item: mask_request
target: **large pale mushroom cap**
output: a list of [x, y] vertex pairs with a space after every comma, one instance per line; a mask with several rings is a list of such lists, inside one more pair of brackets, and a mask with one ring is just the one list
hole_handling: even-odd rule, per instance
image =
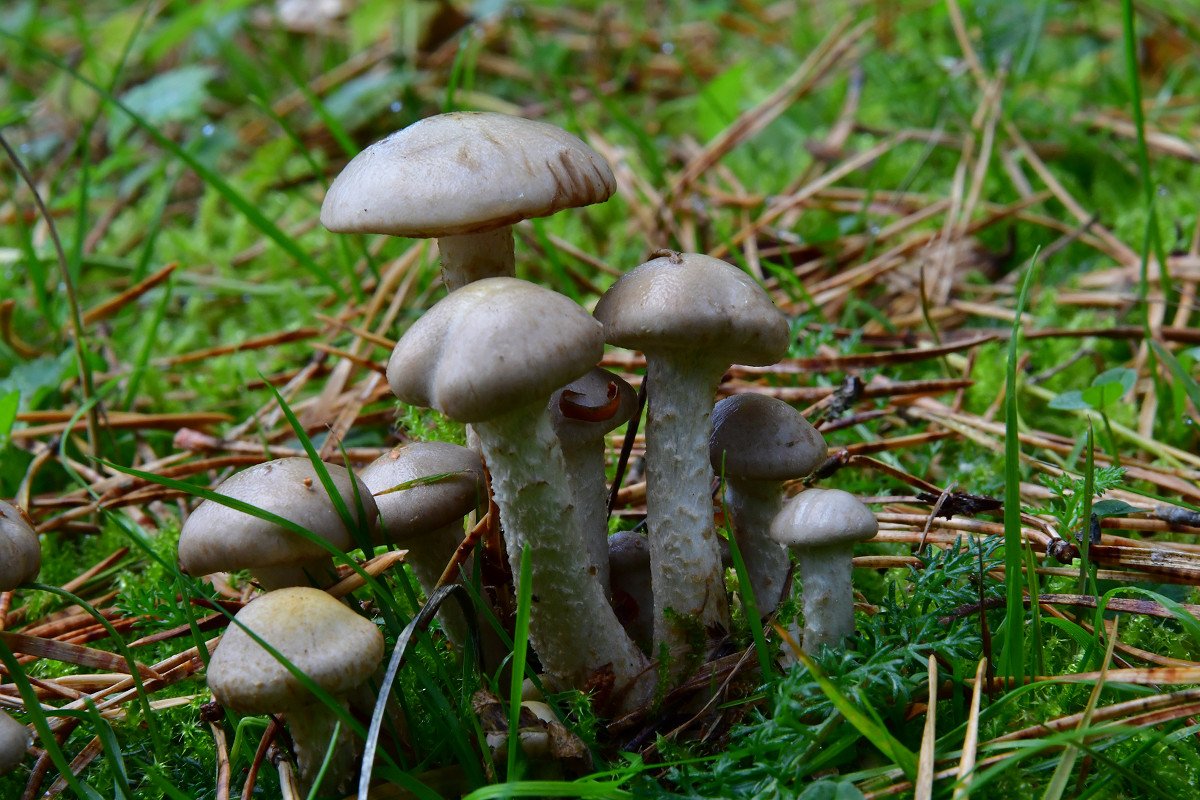
[[620, 277], [599, 300], [593, 315], [604, 324], [606, 340], [611, 344], [648, 353], [663, 351], [698, 351], [714, 358], [747, 365], [771, 365], [785, 354], [788, 342], [787, 320], [768, 295], [751, 277], [730, 264], [705, 255], [672, 253], [646, 262]]
[[[360, 472], [360, 479], [375, 496], [382, 520], [381, 532], [385, 539], [401, 544], [453, 523], [487, 502], [482, 462], [477, 452], [448, 442], [429, 442], [416, 442], [396, 447], [373, 462]], [[397, 486], [434, 476], [445, 476], [438, 480], [383, 494], [378, 494]]]
[[825, 460], [827, 447], [822, 435], [794, 408], [781, 400], [760, 394], [745, 393], [724, 398], [715, 405], [712, 416], [713, 428], [710, 438], [710, 458], [715, 471], [723, 470], [727, 477], [752, 481], [782, 481], [807, 476]]
[[770, 535], [776, 542], [787, 547], [810, 548], [838, 545], [848, 545], [873, 538], [878, 531], [877, 519], [870, 509], [850, 493], [841, 490], [811, 488], [800, 493], [786, 503], [771, 525]]
[[[184, 571], [193, 576], [228, 570], [294, 566], [330, 556], [327, 550], [277, 525], [207, 499], [199, 505], [184, 524], [179, 540], [179, 562]], [[347, 529], [309, 460], [304, 458], [285, 458], [259, 464], [232, 475], [216, 488], [217, 493], [239, 500], [299, 524], [344, 551], [356, 546], [353, 532]], [[366, 486], [341, 465], [325, 464], [336, 488], [352, 515], [359, 520], [356, 490], [365, 516], [366, 530], [375, 538], [378, 514], [375, 502]]]
[[32, 738], [28, 729], [2, 711], [0, 711], [0, 774], [8, 772], [20, 763], [32, 743]]
[[[321, 688], [334, 695], [343, 694], [364, 682], [382, 662], [384, 642], [382, 635], [375, 625], [323, 591], [306, 587], [291, 587], [262, 594], [237, 613], [235, 619], [265, 641]], [[319, 702], [285, 667], [236, 624], [231, 624], [213, 655], [207, 671], [208, 686], [221, 706], [243, 713], [284, 712]]]
[[411, 326], [394, 348], [387, 367], [388, 382], [399, 400], [415, 405], [434, 408], [451, 418], [465, 422], [479, 422], [534, 402], [543, 402], [557, 389], [590, 370], [599, 360], [603, 351], [603, 329], [587, 312], [567, 297], [516, 278], [489, 278], [468, 284], [442, 299]]
[[568, 208], [603, 202], [615, 192], [615, 179], [606, 161], [575, 136], [553, 125], [496, 113], [452, 112], [424, 119], [366, 148], [349, 163], [331, 185], [321, 208], [321, 223], [331, 231], [380, 233], [410, 237], [439, 237], [482, 232]]
[[40, 569], [41, 555], [40, 543], [37, 535], [27, 519], [18, 508], [0, 500], [0, 591], [11, 591], [21, 584], [34, 578]]

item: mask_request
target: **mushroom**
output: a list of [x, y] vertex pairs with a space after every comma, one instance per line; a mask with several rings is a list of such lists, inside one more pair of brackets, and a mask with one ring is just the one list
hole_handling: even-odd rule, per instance
[[0, 501], [0, 592], [11, 591], [21, 584], [33, 579], [39, 573], [41, 560], [41, 550], [38, 536], [27, 517], [19, 507]]
[[615, 191], [615, 179], [606, 161], [575, 136], [555, 126], [497, 113], [452, 112], [423, 119], [366, 148], [350, 161], [333, 182], [322, 204], [320, 222], [331, 231], [439, 239], [444, 284], [451, 291], [477, 279], [515, 275], [512, 225], [521, 220], [551, 215], [563, 209], [603, 202]]
[[33, 740], [28, 728], [15, 720], [0, 710], [0, 774], [7, 773], [16, 767], [24, 757]]
[[[431, 593], [463, 538], [463, 516], [487, 504], [482, 461], [474, 450], [445, 442], [413, 442], [396, 447], [360, 471], [360, 478], [373, 495], [381, 517], [381, 538], [408, 550], [406, 561], [426, 595]], [[458, 608], [448, 606], [439, 616], [450, 640], [458, 644], [466, 641], [466, 624]], [[417, 484], [397, 491], [396, 487], [413, 482]]]
[[842, 490], [810, 488], [798, 494], [786, 503], [771, 525], [770, 532], [773, 540], [797, 552], [802, 591], [804, 624], [802, 645], [805, 652], [816, 653], [822, 646], [839, 647], [854, 630], [852, 575], [852, 556], [854, 543], [872, 539], [878, 531], [878, 522], [870, 509], [852, 495]]
[[[345, 707], [345, 696], [365, 682], [382, 663], [384, 641], [377, 627], [322, 590], [293, 586], [261, 595], [242, 608], [215, 650], [208, 666], [207, 681], [215, 699], [224, 707], [243, 714], [284, 713], [287, 719], [296, 753], [300, 779], [308, 787], [317, 774], [330, 743], [338, 715], [316, 697], [281, 663], [247, 633], [247, 628]], [[342, 729], [326, 776], [329, 786], [340, 787], [352, 773], [354, 756], [351, 732]]]
[[605, 435], [628, 421], [637, 410], [637, 394], [626, 381], [606, 370], [595, 368], [585, 375], [554, 393], [550, 398], [549, 411], [566, 463], [566, 474], [575, 506], [575, 525], [582, 533], [594, 573], [606, 594], [611, 597], [609, 585], [608, 498], [605, 474]]
[[[336, 577], [328, 550], [280, 526], [210, 500], [204, 500], [188, 518], [181, 531], [178, 549], [181, 569], [187, 574], [198, 575], [247, 568], [267, 591], [288, 586], [330, 585]], [[259, 464], [230, 476], [214, 491], [297, 523], [344, 552], [360, 545], [352, 531], [347, 529], [308, 458], [283, 458]], [[369, 490], [343, 466], [325, 464], [337, 491], [357, 523], [374, 539], [378, 523], [378, 510]]]
[[654, 608], [649, 547], [645, 536], [633, 531], [620, 531], [607, 538], [612, 602], [616, 615], [627, 632], [644, 651], [650, 652], [653, 642]]
[[[729, 615], [714, 523], [708, 443], [712, 407], [719, 382], [730, 364], [768, 365], [781, 358], [788, 346], [788, 321], [754, 280], [733, 266], [705, 255], [672, 253], [644, 263], [618, 279], [599, 301], [593, 313], [603, 323], [608, 343], [642, 351], [646, 354], [649, 406], [646, 435], [647, 513], [655, 605], [655, 652], [665, 647], [675, 656], [688, 656], [697, 626], [709, 636], [729, 628]], [[670, 669], [678, 677], [687, 663], [681, 658]]]
[[785, 588], [790, 565], [787, 551], [770, 537], [770, 524], [783, 506], [783, 481], [805, 477], [822, 463], [828, 451], [822, 435], [795, 409], [784, 402], [765, 395], [748, 393], [730, 396], [718, 402], [713, 409], [710, 454], [712, 465], [726, 480], [728, 509], [732, 517], [732, 529], [744, 561], [759, 613], [766, 615], [775, 609]]
[[489, 278], [466, 285], [436, 304], [404, 334], [391, 355], [386, 373], [392, 390], [403, 402], [437, 409], [450, 418], [474, 424], [492, 477], [492, 490], [500, 510], [510, 560], [516, 570], [524, 550], [529, 562], [533, 600], [530, 616], [530, 639], [551, 682], [579, 688], [587, 685], [601, 670], [610, 669], [618, 692], [637, 686], [638, 691], [620, 695], [627, 703], [642, 701], [646, 659], [622, 629], [590, 569], [581, 533], [573, 525], [572, 499], [565, 480], [566, 467], [546, 406], [552, 392], [589, 371], [603, 351], [602, 329], [584, 310], [564, 296], [515, 278]]

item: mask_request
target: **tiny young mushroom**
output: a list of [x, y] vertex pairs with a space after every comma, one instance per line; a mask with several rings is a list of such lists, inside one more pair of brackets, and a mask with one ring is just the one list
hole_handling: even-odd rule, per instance
[[608, 163], [577, 137], [553, 125], [497, 113], [481, 112], [451, 112], [423, 119], [371, 145], [355, 156], [335, 179], [322, 203], [321, 222], [330, 231], [438, 239], [444, 282], [450, 291], [485, 277], [512, 277], [515, 273], [512, 225], [521, 220], [551, 215], [559, 211], [606, 201], [617, 188]]
[[783, 481], [806, 477], [824, 461], [828, 449], [823, 437], [796, 409], [781, 400], [760, 394], [747, 393], [726, 397], [714, 406], [710, 451], [712, 465], [726, 480], [728, 509], [732, 517], [732, 529], [744, 561], [759, 612], [766, 615], [775, 609], [785, 589], [790, 564], [787, 551], [771, 538], [769, 527], [783, 505]]
[[608, 494], [605, 479], [605, 435], [628, 421], [638, 408], [636, 393], [628, 383], [615, 374], [599, 368], [594, 369], [553, 394], [548, 407], [566, 463], [567, 476], [575, 506], [575, 525], [583, 534], [589, 557], [600, 585], [609, 597]]
[[878, 531], [877, 519], [870, 509], [853, 495], [841, 490], [809, 488], [787, 501], [771, 526], [771, 536], [777, 542], [797, 552], [803, 600], [804, 624], [802, 646], [806, 653], [817, 653], [822, 646], [839, 647], [854, 631], [852, 575], [852, 556], [855, 543], [873, 538]]
[[[330, 553], [323, 547], [279, 525], [206, 499], [190, 515], [181, 529], [178, 551], [181, 570], [196, 576], [248, 568], [267, 591], [288, 586], [330, 585], [335, 577]], [[228, 477], [214, 491], [301, 525], [343, 552], [359, 545], [354, 532], [347, 529], [308, 458], [283, 458], [259, 464]], [[352, 516], [373, 541], [378, 523], [378, 510], [368, 488], [342, 465], [325, 464], [337, 491]]]
[[[478, 452], [446, 442], [432, 441], [411, 443], [393, 448], [360, 471], [360, 478], [373, 495], [381, 517], [381, 538], [408, 550], [406, 561], [427, 596], [432, 591], [463, 538], [463, 516], [487, 505], [483, 467]], [[450, 641], [460, 644], [466, 641], [466, 624], [457, 605], [452, 602], [438, 615]]]
[[0, 500], [0, 592], [11, 591], [21, 584], [33, 579], [39, 573], [41, 561], [41, 549], [38, 536], [27, 518], [19, 508]]
[[4, 712], [0, 710], [0, 775], [8, 772], [15, 768], [23, 759], [33, 740], [28, 728], [15, 720]]
[[655, 653], [666, 649], [673, 657], [669, 670], [679, 678], [693, 653], [696, 629], [708, 637], [729, 629], [730, 619], [713, 517], [712, 474], [708, 452], [711, 413], [719, 381], [731, 364], [769, 365], [785, 354], [788, 341], [788, 322], [763, 289], [749, 276], [730, 264], [704, 255], [671, 253], [642, 264], [619, 278], [598, 302], [594, 314], [603, 324], [608, 343], [646, 353], [649, 409], [646, 434], [647, 512], [655, 604]]
[[[207, 670], [207, 683], [218, 704], [243, 714], [285, 713], [295, 748], [301, 781], [309, 787], [317, 774], [332, 739], [337, 719], [336, 713], [313, 695], [289, 670], [245, 631], [250, 630], [345, 707], [347, 695], [365, 683], [382, 663], [384, 641], [378, 627], [323, 591], [306, 587], [290, 587], [262, 594], [240, 610], [214, 652]], [[326, 779], [327, 787], [339, 788], [352, 772], [354, 755], [353, 736], [343, 727], [336, 743]]]
[[599, 360], [603, 349], [602, 329], [582, 308], [564, 296], [515, 278], [488, 278], [454, 291], [413, 324], [393, 349], [386, 373], [393, 392], [404, 402], [434, 408], [453, 419], [474, 424], [488, 465], [514, 572], [518, 569], [523, 551], [529, 560], [533, 602], [530, 614], [530, 639], [547, 675], [556, 685], [583, 688], [600, 672], [610, 670], [619, 703], [636, 705], [648, 697], [647, 660], [621, 627], [590, 569], [581, 533], [573, 525], [572, 499], [565, 478], [565, 464], [546, 406], [552, 392], [587, 372]]

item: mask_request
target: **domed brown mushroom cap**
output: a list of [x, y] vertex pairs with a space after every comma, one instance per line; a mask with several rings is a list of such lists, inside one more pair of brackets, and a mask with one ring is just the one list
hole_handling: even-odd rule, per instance
[[603, 329], [586, 311], [565, 296], [515, 278], [491, 278], [467, 284], [437, 303], [408, 330], [394, 348], [386, 372], [392, 390], [403, 402], [437, 409], [450, 418], [465, 422], [478, 422], [536, 401], [544, 402], [551, 393], [591, 369], [603, 353]]
[[550, 398], [549, 409], [557, 436], [565, 444], [576, 444], [596, 440], [628, 421], [637, 410], [637, 393], [626, 381], [611, 372], [597, 367], [554, 393]]
[[768, 366], [785, 354], [788, 342], [788, 326], [785, 316], [776, 308], [764, 290], [749, 276], [731, 265], [706, 255], [673, 253], [644, 263], [619, 278], [599, 300], [593, 315], [604, 324], [606, 340], [613, 345], [647, 352], [666, 350], [699, 350], [734, 363]]
[[2, 711], [0, 711], [0, 774], [5, 773], [17, 766], [24, 757], [27, 749], [32, 743], [32, 738], [28, 729]]
[[765, 395], [746, 393], [724, 398], [715, 405], [712, 416], [713, 428], [710, 438], [710, 457], [714, 469], [734, 478], [755, 481], [782, 481], [806, 476], [819, 466], [826, 458], [827, 446], [822, 436], [795, 408], [782, 401]]
[[[237, 569], [290, 566], [328, 557], [328, 550], [277, 525], [207, 499], [199, 505], [184, 524], [179, 541], [179, 561], [185, 572], [196, 576]], [[231, 476], [216, 488], [217, 493], [236, 499], [294, 522], [322, 537], [342, 551], [355, 547], [354, 532], [347, 530], [308, 458], [284, 458], [256, 465]], [[353, 516], [359, 520], [354, 484], [365, 516], [366, 527], [373, 539], [377, 526], [378, 510], [369, 490], [345, 468], [334, 464], [325, 464], [335, 487]]]
[[453, 112], [424, 119], [366, 148], [351, 161], [333, 182], [321, 207], [321, 223], [331, 231], [379, 233], [411, 237], [441, 237], [485, 231], [570, 208], [604, 202], [617, 188], [608, 163], [577, 137], [553, 125], [495, 113]]
[[41, 551], [38, 536], [23, 513], [15, 506], [0, 500], [0, 591], [11, 591], [21, 584], [34, 578], [40, 569]]
[[[261, 595], [238, 612], [235, 619], [266, 642], [325, 691], [341, 695], [362, 683], [373, 673], [382, 660], [384, 641], [377, 627], [322, 590], [294, 586]], [[231, 624], [213, 655], [207, 671], [208, 686], [221, 706], [243, 713], [285, 712], [318, 702], [285, 666], [253, 640], [240, 625]]]
[[[387, 540], [400, 543], [454, 523], [486, 502], [482, 462], [478, 453], [453, 443], [435, 442], [416, 442], [396, 447], [373, 462], [360, 472], [360, 479], [374, 495], [382, 520], [382, 535]], [[399, 485], [438, 475], [446, 476], [434, 482], [416, 485], [406, 489], [379, 494]]]
[[801, 492], [786, 503], [771, 525], [771, 537], [781, 545], [800, 548], [823, 547], [834, 545], [848, 545], [873, 538], [878, 531], [877, 519], [870, 509], [850, 493], [841, 490], [812, 488]]

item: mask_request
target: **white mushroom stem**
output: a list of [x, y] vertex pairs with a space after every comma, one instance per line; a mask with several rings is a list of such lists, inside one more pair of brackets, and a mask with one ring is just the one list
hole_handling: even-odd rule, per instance
[[[405, 560], [427, 597], [431, 594], [463, 538], [463, 524], [459, 521], [431, 531], [415, 541], [410, 542]], [[438, 618], [449, 640], [460, 646], [468, 640], [468, 626], [457, 601], [450, 600], [443, 604], [438, 613]]]
[[575, 526], [583, 537], [591, 568], [606, 597], [611, 598], [608, 540], [608, 498], [604, 438], [577, 443], [564, 442], [562, 446], [567, 478], [575, 505]]
[[712, 484], [713, 474], [709, 457], [710, 420], [716, 388], [726, 366], [707, 363], [679, 354], [648, 354], [649, 406], [646, 437], [647, 517], [655, 609], [655, 655], [665, 646], [674, 656], [670, 671], [678, 677], [688, 666], [678, 658], [693, 649], [697, 629], [703, 633], [728, 630], [730, 623], [718, 543], [713, 520]]
[[798, 570], [802, 586], [804, 625], [802, 647], [806, 653], [817, 653], [822, 646], [838, 647], [855, 631], [852, 580], [852, 547], [841, 545], [801, 549]]
[[492, 486], [506, 534], [508, 554], [514, 571], [518, 570], [523, 549], [530, 565], [531, 587], [530, 639], [547, 675], [566, 686], [583, 687], [598, 672], [611, 664], [617, 694], [629, 709], [649, 697], [646, 659], [620, 625], [589, 568], [580, 532], [573, 527], [572, 497], [563, 478], [566, 467], [544, 402], [520, 408], [476, 425], [492, 477]]
[[437, 241], [441, 257], [443, 281], [449, 291], [454, 291], [469, 283], [489, 277], [511, 277], [515, 275], [514, 239], [511, 225], [482, 232], [440, 237]]
[[[303, 790], [307, 794], [316, 778], [330, 745], [338, 718], [332, 710], [323, 704], [316, 703], [288, 711], [285, 715], [297, 759], [298, 775]], [[343, 784], [353, 773], [355, 750], [354, 738], [344, 723], [339, 731], [332, 756], [322, 784], [325, 794], [341, 790]], [[343, 708], [347, 707], [345, 701], [340, 701]]]
[[779, 483], [774, 481], [752, 481], [727, 478], [726, 503], [732, 518], [732, 527], [736, 541], [744, 562], [759, 613], [764, 616], [775, 610], [785, 589], [790, 563], [787, 551], [770, 537], [770, 524], [783, 506]]

